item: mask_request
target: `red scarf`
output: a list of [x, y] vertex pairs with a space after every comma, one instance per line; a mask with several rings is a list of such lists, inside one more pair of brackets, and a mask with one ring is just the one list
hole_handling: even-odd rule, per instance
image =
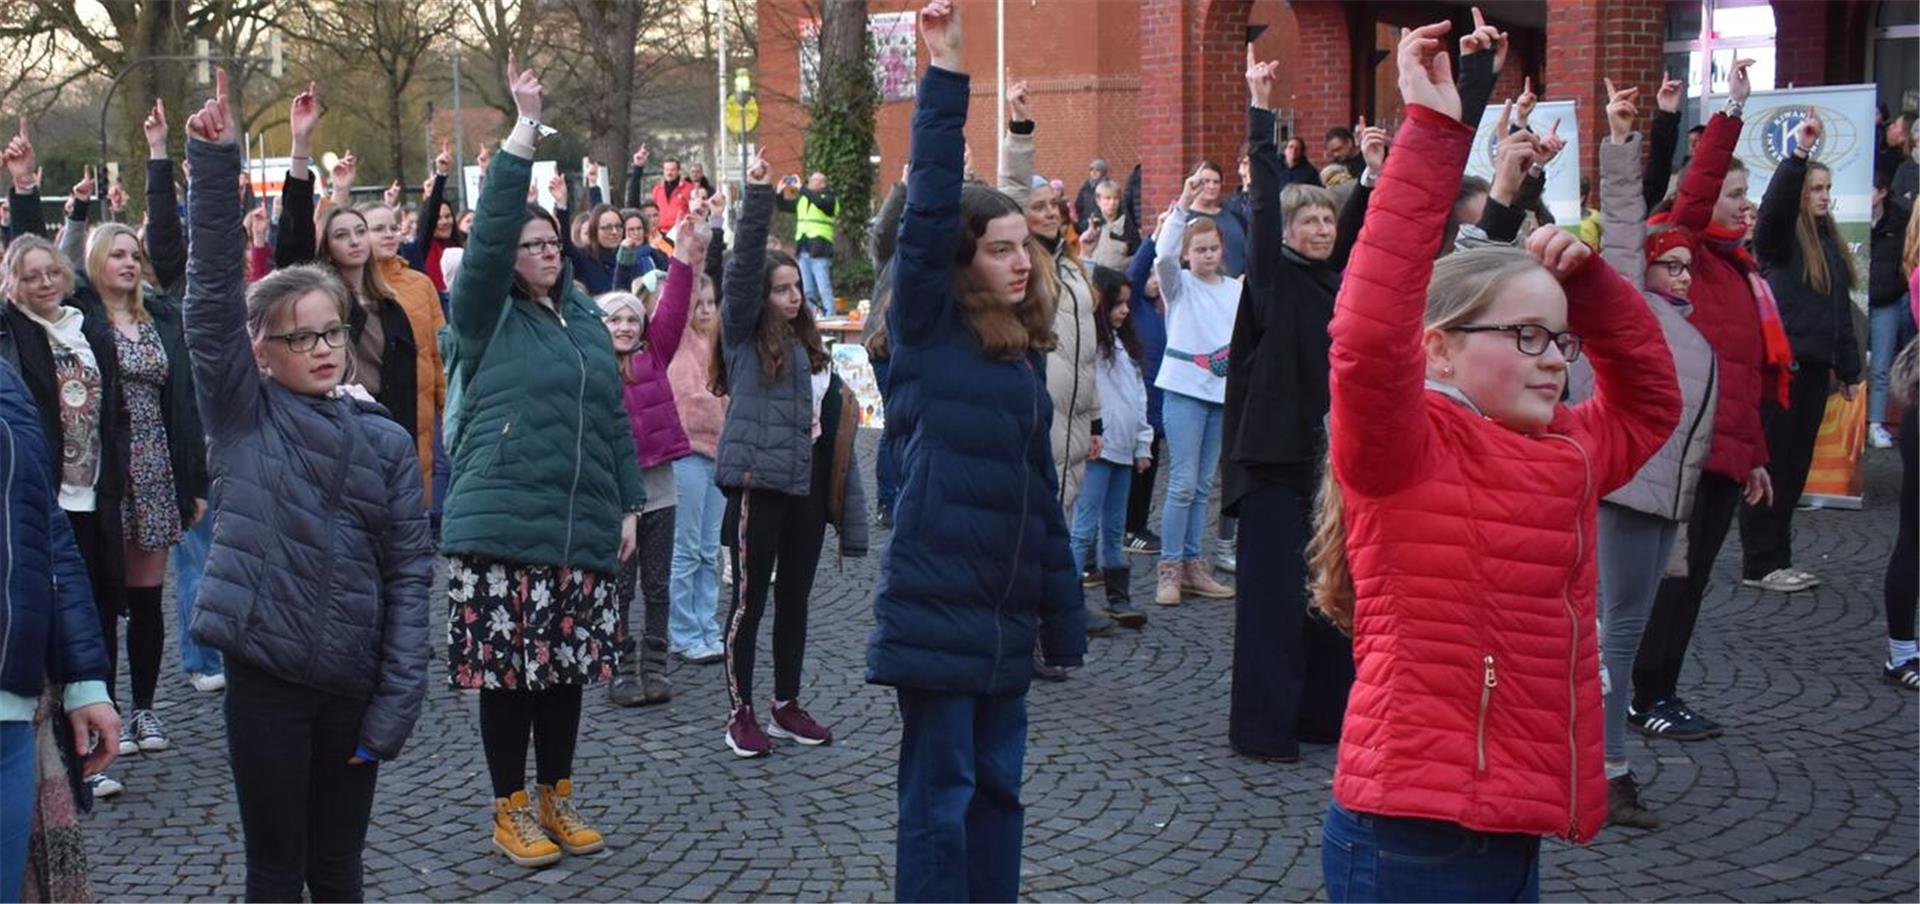
[[1773, 371], [1777, 403], [1783, 408], [1789, 407], [1789, 389], [1795, 364], [1794, 356], [1774, 294], [1765, 280], [1760, 276], [1757, 265], [1744, 244], [1745, 230], [1725, 228], [1710, 222], [1702, 235], [1712, 250], [1734, 260], [1743, 272], [1753, 295], [1761, 327], [1764, 350], [1764, 361]]

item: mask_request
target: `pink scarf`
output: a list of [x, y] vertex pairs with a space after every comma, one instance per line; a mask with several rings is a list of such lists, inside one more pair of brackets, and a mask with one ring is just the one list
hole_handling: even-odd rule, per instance
[[1710, 223], [1703, 234], [1715, 251], [1736, 261], [1745, 275], [1755, 301], [1763, 339], [1764, 363], [1773, 369], [1775, 396], [1782, 409], [1789, 405], [1791, 379], [1795, 364], [1793, 353], [1774, 294], [1765, 280], [1759, 275], [1758, 268], [1742, 241], [1745, 231], [1725, 229]]

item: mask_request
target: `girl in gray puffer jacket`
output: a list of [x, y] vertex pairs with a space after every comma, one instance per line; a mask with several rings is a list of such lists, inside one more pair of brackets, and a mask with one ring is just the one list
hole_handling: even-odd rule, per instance
[[218, 648], [226, 656], [228, 745], [247, 852], [246, 898], [253, 900], [360, 900], [361, 860], [379, 762], [398, 756], [420, 713], [426, 683], [428, 596], [432, 565], [418, 459], [407, 433], [371, 401], [340, 397], [335, 391], [347, 375], [348, 293], [332, 271], [307, 265], [283, 269], [246, 290], [240, 198], [233, 188], [241, 170], [222, 72], [217, 97], [189, 120], [189, 244], [185, 328], [213, 476], [214, 540], [190, 629], [194, 641]]

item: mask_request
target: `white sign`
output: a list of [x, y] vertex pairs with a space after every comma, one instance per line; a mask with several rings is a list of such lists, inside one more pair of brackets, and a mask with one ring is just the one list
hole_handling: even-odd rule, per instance
[[[1576, 115], [1576, 101], [1540, 101], [1530, 115], [1529, 124], [1536, 133], [1543, 135], [1549, 132], [1558, 120], [1558, 136], [1566, 141], [1565, 149], [1548, 165], [1543, 200], [1559, 226], [1570, 228], [1578, 223], [1582, 215], [1578, 148], [1581, 138]], [[1504, 103], [1490, 103], [1483, 113], [1465, 172], [1492, 181], [1494, 170], [1494, 153], [1502, 136], [1496, 133], [1499, 118], [1504, 108]]]
[[[557, 171], [557, 163], [553, 161], [533, 161], [532, 166], [531, 184], [538, 192], [537, 203], [550, 212], [556, 210], [556, 200], [549, 191], [549, 183]], [[480, 181], [481, 169], [476, 165], [463, 165], [463, 177], [467, 192], [466, 196], [470, 199], [473, 206], [478, 207], [480, 195]], [[454, 204], [458, 200], [450, 194], [446, 200], [449, 205]], [[575, 207], [576, 210], [584, 211], [585, 207]]]

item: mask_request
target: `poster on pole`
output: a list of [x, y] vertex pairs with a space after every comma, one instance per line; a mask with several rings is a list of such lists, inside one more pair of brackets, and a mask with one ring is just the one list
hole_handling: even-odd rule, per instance
[[[1578, 148], [1581, 137], [1576, 116], [1576, 101], [1540, 101], [1531, 113], [1530, 122], [1536, 132], [1544, 134], [1558, 121], [1558, 136], [1566, 141], [1566, 147], [1547, 167], [1547, 179], [1543, 199], [1558, 225], [1570, 228], [1579, 222], [1582, 212]], [[1492, 103], [1485, 110], [1477, 127], [1474, 146], [1465, 173], [1492, 181], [1494, 170], [1494, 153], [1502, 136], [1495, 134], [1504, 104]]]
[[[1748, 196], [1758, 205], [1781, 162], [1795, 151], [1794, 131], [1810, 111], [1816, 112], [1823, 124], [1823, 135], [1812, 151], [1812, 158], [1828, 167], [1832, 175], [1832, 214], [1860, 275], [1852, 290], [1853, 303], [1865, 312], [1871, 220], [1876, 86], [1867, 84], [1796, 88], [1753, 92], [1744, 107], [1744, 127], [1734, 153], [1748, 167], [1749, 181]], [[1802, 502], [1826, 507], [1856, 509], [1862, 507], [1862, 482], [1859, 465], [1865, 435], [1865, 386], [1851, 404], [1835, 392], [1828, 398]], [[1717, 111], [1725, 100], [1721, 97], [1708, 98], [1706, 109]]]
[[[868, 21], [870, 59], [876, 91], [881, 102], [913, 99], [916, 91], [917, 12], [870, 14]], [[819, 21], [801, 22], [799, 48], [800, 98], [803, 105], [812, 103], [819, 65]]]
[[[534, 161], [532, 164], [531, 183], [538, 193], [536, 203], [550, 212], [556, 210], [556, 200], [549, 191], [549, 182], [557, 171], [557, 163], [553, 161]], [[480, 181], [481, 169], [477, 165], [467, 164], [462, 167], [462, 176], [468, 196], [476, 206], [480, 197]]]

